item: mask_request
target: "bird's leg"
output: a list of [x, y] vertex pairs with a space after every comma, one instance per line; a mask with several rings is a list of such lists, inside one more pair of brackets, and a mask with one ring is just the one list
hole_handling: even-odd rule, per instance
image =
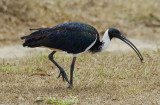
[[73, 86], [73, 75], [74, 67], [76, 59], [76, 57], [73, 57], [73, 58], [70, 71], [70, 84], [69, 88], [72, 88]]
[[48, 56], [50, 61], [58, 67], [60, 71], [60, 73], [58, 77], [59, 78], [62, 74], [63, 81], [66, 80], [69, 84], [69, 81], [66, 74], [64, 70], [53, 58], [53, 56], [56, 52], [57, 51], [53, 51], [53, 52], [48, 55], [50, 56]]

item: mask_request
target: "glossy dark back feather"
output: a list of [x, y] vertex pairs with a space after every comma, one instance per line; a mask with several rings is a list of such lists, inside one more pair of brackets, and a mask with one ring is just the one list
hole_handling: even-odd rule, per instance
[[[40, 29], [36, 29], [39, 30], [39, 31], [34, 32], [27, 36], [21, 37], [21, 39], [25, 39], [25, 41], [23, 45], [24, 46], [33, 47], [37, 47], [42, 46], [47, 42], [45, 42], [47, 38], [46, 34], [48, 29], [50, 28], [43, 28], [45, 29], [42, 28]], [[34, 30], [36, 30], [35, 28]]]
[[[75, 22], [70, 22], [66, 23], [60, 24], [54, 27], [50, 28], [46, 28], [34, 29], [39, 31], [36, 31], [27, 36], [22, 37], [21, 39], [25, 39], [25, 44], [24, 42], [23, 46], [34, 47], [38, 47], [43, 46], [51, 48], [53, 48], [65, 51], [69, 53], [71, 53], [75, 54], [80, 53], [86, 50], [87, 46], [88, 48], [96, 39], [96, 44], [100, 44], [99, 37], [99, 35], [96, 29], [93, 27], [87, 24]], [[92, 52], [98, 48], [95, 44], [94, 46], [91, 49]]]

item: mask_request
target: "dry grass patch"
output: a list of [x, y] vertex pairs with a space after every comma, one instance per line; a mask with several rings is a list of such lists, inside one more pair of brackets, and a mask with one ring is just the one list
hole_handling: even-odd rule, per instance
[[[67, 89], [68, 84], [63, 82], [61, 78], [57, 79], [59, 71], [48, 59], [46, 53], [40, 53], [35, 57], [31, 56], [20, 59], [15, 60], [16, 62], [3, 61], [0, 68], [1, 72], [0, 73], [1, 86], [0, 87], [1, 92], [0, 95], [0, 103], [24, 103], [31, 104], [35, 103], [38, 97], [52, 97], [49, 101], [55, 101], [54, 98], [62, 101], [59, 102], [64, 102], [63, 99], [67, 98], [71, 95], [72, 96], [77, 97], [79, 104], [115, 104], [119, 103], [126, 104], [143, 104], [158, 104], [160, 99], [160, 80], [160, 64], [159, 66], [160, 59], [160, 55], [159, 51], [151, 51], [153, 52], [144, 51], [142, 55], [143, 55], [146, 63], [141, 63], [136, 54], [132, 53], [117, 52], [113, 53], [104, 52], [100, 54], [93, 54], [95, 55], [87, 54], [83, 54], [78, 57], [74, 73], [74, 88], [71, 90]], [[64, 53], [54, 55], [55, 59], [66, 71], [69, 78], [69, 70], [72, 56], [68, 56]], [[31, 75], [35, 73], [39, 73], [48, 74], [51, 76], [45, 75], [46, 76], [35, 75]], [[39, 103], [49, 102], [47, 101], [43, 101]]]
[[[6, 0], [0, 0], [0, 27], [1, 27], [0, 34], [0, 46], [8, 44], [15, 44], [20, 42], [19, 37], [30, 33], [28, 29], [31, 28], [48, 27], [52, 27], [58, 24], [66, 22], [73, 21], [82, 22], [90, 24], [97, 28], [100, 33], [104, 33], [105, 30], [110, 27], [116, 27], [123, 31], [126, 35], [131, 36], [146, 36], [155, 35], [153, 36], [159, 35], [160, 30], [151, 25], [153, 24], [160, 25], [160, 13], [159, 15], [160, 7], [159, 9], [160, 4], [159, 0], [140, 0], [135, 2], [134, 0], [102, 0], [98, 1], [90, 0], [76, 0], [71, 2], [70, 0], [47, 0], [43, 1], [37, 0], [18, 0], [14, 1]], [[146, 24], [152, 26], [147, 28]]]
[[[57, 79], [59, 71], [48, 59], [48, 56], [49, 52], [44, 52], [22, 58], [6, 60], [6, 59], [0, 61], [0, 104], [46, 104], [46, 100], [38, 103], [36, 101], [38, 97], [51, 98], [48, 100], [55, 101], [54, 98], [63, 102], [71, 96], [77, 97], [78, 103], [83, 105], [90, 104], [117, 104], [160, 104], [160, 64], [159, 66], [160, 58], [160, 51], [144, 51], [143, 55], [146, 62], [142, 64], [135, 53], [110, 52], [104, 52], [100, 54], [96, 54], [92, 55], [88, 54], [79, 56], [77, 60], [74, 75], [74, 89], [70, 90], [67, 89], [68, 84], [63, 82], [61, 78]], [[92, 0], [76, 0], [71, 2], [68, 0], [47, 0], [43, 1], [37, 0], [18, 0], [14, 1], [8, 0], [0, 0], [0, 7], [0, 46], [8, 44], [16, 44], [20, 41], [19, 37], [30, 33], [28, 29], [30, 28], [47, 27], [51, 27], [57, 24], [70, 21], [76, 21], [90, 24], [97, 28], [101, 35], [108, 27], [118, 27], [124, 34], [130, 37], [140, 36], [144, 36], [141, 40], [149, 39], [153, 41], [155, 40], [159, 40], [159, 35], [160, 31], [159, 28], [151, 27], [146, 25], [159, 24], [160, 14], [159, 15], [160, 7], [159, 9], [160, 4], [159, 0], [141, 0], [137, 1], [133, 0], [100, 0], [99, 2]], [[57, 61], [66, 71], [69, 78], [69, 72], [72, 56], [66, 56], [68, 55], [63, 53], [54, 56]]]

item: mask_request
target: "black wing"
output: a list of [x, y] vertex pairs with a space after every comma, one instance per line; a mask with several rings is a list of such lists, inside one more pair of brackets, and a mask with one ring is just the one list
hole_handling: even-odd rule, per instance
[[56, 26], [52, 28], [48, 28], [42, 29], [33, 33], [32, 34], [28, 36], [22, 37], [22, 39], [26, 39], [24, 44], [23, 45], [23, 46], [34, 47], [38, 47], [43, 46], [51, 48], [59, 49], [65, 51], [69, 53], [71, 53], [75, 54], [80, 53], [84, 51], [95, 41], [98, 36], [98, 32], [92, 27], [89, 25], [81, 23], [64, 23], [66, 24], [61, 24]]
[[40, 29], [30, 29], [33, 30], [40, 30], [35, 32], [34, 32], [27, 36], [21, 37], [21, 39], [25, 39], [25, 42], [23, 44], [24, 48], [25, 46], [32, 47], [39, 47], [45, 45], [45, 43], [46, 43], [48, 39], [48, 35], [47, 35], [49, 28], [42, 28]]

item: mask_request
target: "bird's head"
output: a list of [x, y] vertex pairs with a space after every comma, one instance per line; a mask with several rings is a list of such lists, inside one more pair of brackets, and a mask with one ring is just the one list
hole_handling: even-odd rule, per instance
[[143, 59], [143, 58], [141, 54], [137, 48], [136, 48], [134, 44], [129, 41], [125, 36], [123, 36], [119, 30], [115, 28], [110, 28], [104, 33], [109, 36], [110, 40], [113, 38], [117, 38], [121, 40], [127, 44], [136, 52], [139, 57], [142, 63]]
[[108, 31], [108, 33], [110, 40], [115, 37], [116, 38], [120, 37], [122, 35], [120, 31], [118, 29], [114, 28], [109, 28]]

